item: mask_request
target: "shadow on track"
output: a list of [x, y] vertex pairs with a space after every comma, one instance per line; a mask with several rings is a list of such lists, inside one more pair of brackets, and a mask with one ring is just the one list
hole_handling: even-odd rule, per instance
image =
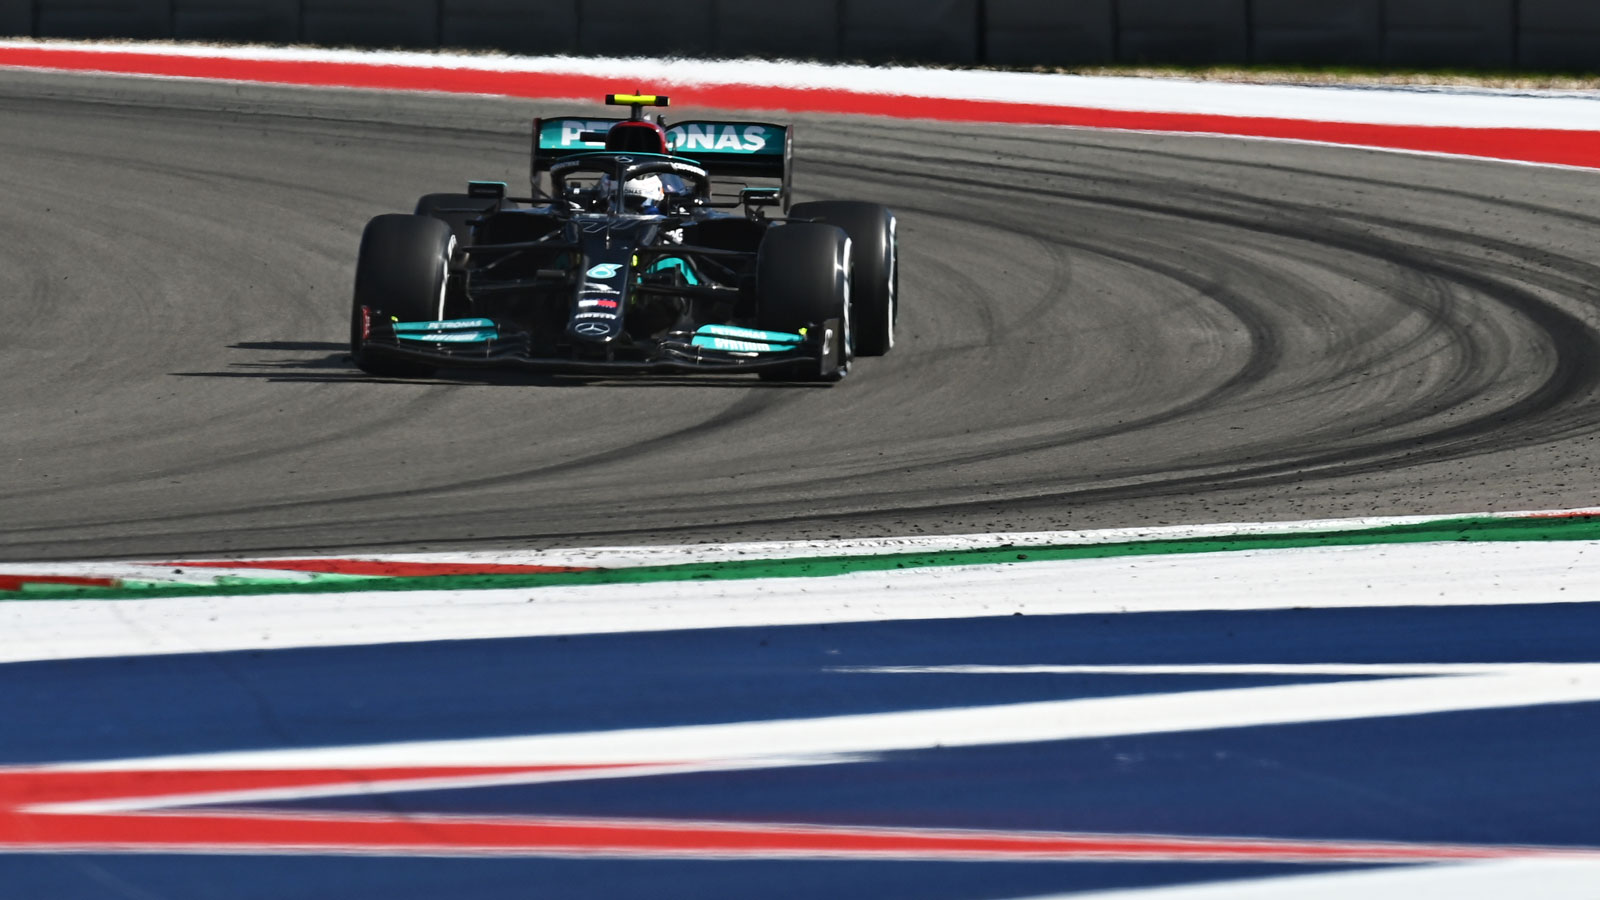
[[229, 350], [261, 350], [285, 353], [323, 352], [320, 356], [291, 359], [264, 359], [251, 362], [231, 363], [228, 371], [171, 372], [171, 376], [187, 378], [251, 379], [277, 383], [341, 383], [420, 384], [522, 387], [682, 388], [753, 389], [823, 389], [832, 385], [800, 382], [765, 382], [750, 376], [641, 376], [620, 378], [526, 372], [507, 369], [444, 369], [445, 377], [402, 379], [368, 375], [356, 368], [344, 343], [304, 341], [238, 342], [228, 346]]

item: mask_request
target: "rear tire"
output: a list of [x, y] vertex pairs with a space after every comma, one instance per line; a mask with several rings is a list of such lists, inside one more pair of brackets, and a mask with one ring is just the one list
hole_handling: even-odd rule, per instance
[[758, 251], [756, 281], [758, 302], [757, 323], [761, 330], [795, 333], [806, 326], [834, 328], [821, 360], [787, 369], [760, 372], [762, 379], [836, 382], [846, 375], [853, 355], [851, 323], [851, 240], [842, 230], [826, 224], [791, 224], [770, 228]]
[[449, 262], [456, 241], [447, 223], [426, 216], [382, 215], [371, 220], [364, 231], [357, 262], [351, 321], [351, 355], [357, 366], [370, 374], [393, 377], [428, 377], [436, 367], [420, 363], [388, 359], [365, 352], [363, 344], [369, 322], [382, 315], [401, 322], [437, 321], [444, 318]]
[[853, 314], [855, 329], [855, 353], [862, 356], [882, 356], [894, 347], [898, 309], [897, 219], [888, 208], [878, 204], [853, 201], [823, 201], [795, 204], [787, 215], [795, 219], [809, 219], [839, 227], [849, 235], [853, 244], [854, 281]]

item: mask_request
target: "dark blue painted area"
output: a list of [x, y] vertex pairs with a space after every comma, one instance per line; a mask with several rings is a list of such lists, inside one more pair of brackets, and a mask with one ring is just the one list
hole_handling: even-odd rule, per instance
[[[1074, 675], [904, 675], [833, 671], [840, 667], [979, 664], [1120, 664], [1600, 661], [1600, 604], [1505, 607], [1313, 610], [998, 618], [501, 640], [0, 665], [0, 762], [19, 763], [266, 747], [372, 743], [784, 718], [1335, 680], [1331, 678]], [[1600, 703], [1050, 743], [899, 752], [870, 763], [382, 796], [365, 802], [387, 811], [640, 817], [1372, 840], [1599, 845]], [[657, 897], [1000, 898], [1308, 871], [1231, 865], [726, 861], [523, 860], [0, 855], [0, 898], [421, 897]], [[361, 798], [298, 803], [302, 807], [361, 811]]]
[[1330, 871], [1332, 867], [1207, 864], [984, 864], [820, 861], [812, 862], [447, 859], [404, 859], [74, 855], [0, 856], [0, 896], [57, 900], [329, 900], [333, 898], [400, 900], [440, 900], [444, 898], [537, 898], [543, 900], [819, 900], [823, 898], [914, 898], [918, 900], [982, 900], [1036, 896], [1068, 890], [1103, 890]]
[[431, 813], [545, 814], [885, 826], [1244, 836], [1431, 843], [1562, 844], [1600, 847], [1600, 766], [1600, 704], [1581, 704], [1061, 742], [901, 752], [865, 763], [383, 796], [364, 803], [347, 798], [284, 804], [305, 809], [368, 809]]
[[1215, 688], [1337, 679], [1173, 676], [885, 676], [831, 672], [833, 667], [962, 664], [1133, 664], [1137, 663], [1586, 661], [1600, 659], [1600, 605], [1316, 610], [997, 618], [449, 642], [0, 665], [0, 764], [223, 750], [591, 730], [810, 716]]

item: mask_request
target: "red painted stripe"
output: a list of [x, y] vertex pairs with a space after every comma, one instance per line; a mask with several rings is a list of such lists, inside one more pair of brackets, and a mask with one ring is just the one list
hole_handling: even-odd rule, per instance
[[117, 587], [120, 582], [116, 579], [111, 578], [45, 575], [14, 575], [0, 574], [0, 591], [19, 591], [31, 584], [40, 584], [97, 587]]
[[[1277, 118], [1109, 110], [997, 101], [922, 98], [846, 91], [746, 85], [663, 84], [680, 104], [735, 109], [869, 115], [957, 122], [1057, 125], [1124, 130], [1193, 133], [1299, 140], [1600, 168], [1600, 131], [1356, 124]], [[584, 75], [481, 71], [455, 68], [305, 60], [251, 60], [174, 56], [143, 52], [95, 52], [66, 48], [0, 47], [0, 66], [184, 77], [300, 85], [493, 94], [525, 98], [591, 100], [616, 87], [616, 78]]]
[[1580, 850], [1560, 851], [1510, 847], [1204, 839], [1133, 835], [1037, 835], [996, 832], [949, 832], [872, 828], [813, 828], [784, 825], [711, 825], [695, 822], [583, 821], [537, 818], [489, 820], [431, 816], [274, 815], [165, 813], [154, 815], [0, 815], [0, 847], [166, 848], [210, 851], [243, 848], [309, 852], [335, 850], [383, 853], [496, 853], [522, 855], [596, 854], [626, 856], [779, 857], [883, 857], [940, 859], [1085, 859], [1236, 860], [1295, 862], [1405, 862], [1594, 855]]
[[201, 561], [162, 563], [161, 567], [269, 570], [364, 576], [408, 577], [562, 573], [592, 571], [592, 568], [511, 564], [395, 562], [391, 561], [351, 559], [303, 559], [295, 560]]
[[818, 858], [1247, 860], [1291, 862], [1409, 862], [1554, 856], [1595, 857], [1594, 849], [1194, 837], [819, 826], [779, 823], [727, 823], [696, 821], [451, 816], [325, 812], [315, 814], [244, 810], [75, 814], [29, 812], [37, 804], [137, 796], [189, 796], [214, 792], [288, 787], [339, 786], [361, 794], [361, 785], [387, 781], [608, 768], [615, 766], [547, 766], [543, 767], [452, 767], [301, 771], [62, 772], [31, 770], [0, 771], [0, 852], [54, 849], [207, 852], [242, 850], [281, 853], [485, 853], [522, 856], [577, 855]]

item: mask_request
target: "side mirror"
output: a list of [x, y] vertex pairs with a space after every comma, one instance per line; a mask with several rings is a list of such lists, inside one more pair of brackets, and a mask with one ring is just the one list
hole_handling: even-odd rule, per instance
[[505, 198], [507, 191], [507, 185], [503, 182], [471, 181], [468, 185], [468, 196], [475, 199], [491, 199], [498, 202]]
[[746, 206], [759, 207], [774, 207], [782, 204], [782, 188], [745, 188], [740, 191], [740, 202]]

